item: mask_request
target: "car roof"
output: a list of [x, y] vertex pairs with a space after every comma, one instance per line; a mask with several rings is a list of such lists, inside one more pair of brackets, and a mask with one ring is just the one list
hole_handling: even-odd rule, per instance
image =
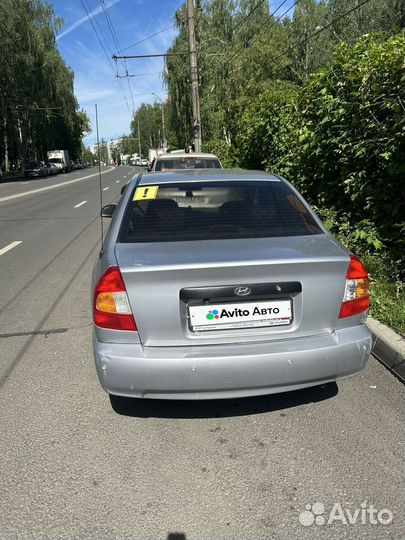
[[198, 158], [203, 158], [218, 159], [218, 158], [215, 154], [209, 153], [195, 153], [189, 152], [191, 153], [173, 151], [175, 152], [171, 153], [167, 153], [159, 155], [156, 159], [158, 160], [163, 159], [167, 159]]
[[262, 171], [253, 171], [238, 169], [192, 169], [190, 170], [178, 170], [167, 172], [151, 172], [142, 175], [139, 181], [139, 185], [148, 185], [169, 183], [190, 182], [215, 181], [239, 181], [243, 180], [252, 181], [266, 181], [281, 182], [281, 178], [276, 175]]

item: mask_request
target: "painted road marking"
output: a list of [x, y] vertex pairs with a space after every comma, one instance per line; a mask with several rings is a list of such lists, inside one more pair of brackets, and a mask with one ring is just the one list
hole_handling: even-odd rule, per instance
[[[95, 176], [99, 176], [99, 172], [93, 174], [82, 177], [76, 179], [53, 185], [21, 193], [0, 198], [0, 202], [2, 202], [38, 193], [52, 189], [54, 189], [68, 185], [82, 181]], [[103, 174], [110, 172], [115, 169], [111, 168], [109, 170], [103, 171], [100, 173]]]
[[103, 191], [105, 191], [109, 189], [109, 187], [105, 187], [104, 189], [103, 187]]
[[74, 208], [78, 208], [87, 203], [87, 201], [81, 201], [81, 202], [74, 206]]
[[4, 254], [17, 246], [23, 242], [21, 241], [15, 241], [13, 242], [1, 249], [0, 250], [0, 256]]
[[120, 181], [121, 180], [116, 180], [116, 183], [119, 183]]

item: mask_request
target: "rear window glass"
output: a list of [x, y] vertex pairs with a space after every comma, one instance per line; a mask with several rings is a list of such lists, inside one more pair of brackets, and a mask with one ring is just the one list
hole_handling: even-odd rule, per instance
[[134, 191], [126, 209], [119, 236], [119, 242], [136, 243], [247, 238], [276, 237], [321, 234], [321, 230], [308, 210], [286, 184], [279, 182], [236, 182], [214, 183], [165, 184], [157, 186], [142, 186]]
[[174, 159], [157, 159], [155, 169], [157, 171], [168, 171], [176, 169], [210, 169], [221, 168], [221, 165], [218, 159], [212, 158], [205, 158], [187, 157], [182, 158]]

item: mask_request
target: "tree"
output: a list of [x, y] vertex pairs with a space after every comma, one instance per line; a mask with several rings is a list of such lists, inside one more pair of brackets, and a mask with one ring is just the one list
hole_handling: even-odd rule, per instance
[[62, 20], [54, 16], [53, 8], [43, 0], [29, 0], [22, 2], [18, 0], [1, 0], [0, 5], [0, 32], [2, 36], [0, 43], [0, 108], [2, 120], [0, 127], [0, 139], [2, 143], [0, 160], [8, 161], [14, 165], [27, 158], [45, 159], [47, 150], [54, 148], [68, 149], [74, 160], [81, 154], [81, 139], [84, 133], [90, 130], [89, 121], [84, 111], [80, 111], [73, 89], [73, 72], [65, 65], [56, 46], [55, 33], [61, 28]]

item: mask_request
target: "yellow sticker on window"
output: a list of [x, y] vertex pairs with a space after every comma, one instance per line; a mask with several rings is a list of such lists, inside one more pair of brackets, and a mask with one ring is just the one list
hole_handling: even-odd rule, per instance
[[156, 186], [152, 186], [138, 187], [135, 192], [133, 199], [133, 201], [150, 200], [154, 199], [157, 197], [159, 186], [155, 185]]

